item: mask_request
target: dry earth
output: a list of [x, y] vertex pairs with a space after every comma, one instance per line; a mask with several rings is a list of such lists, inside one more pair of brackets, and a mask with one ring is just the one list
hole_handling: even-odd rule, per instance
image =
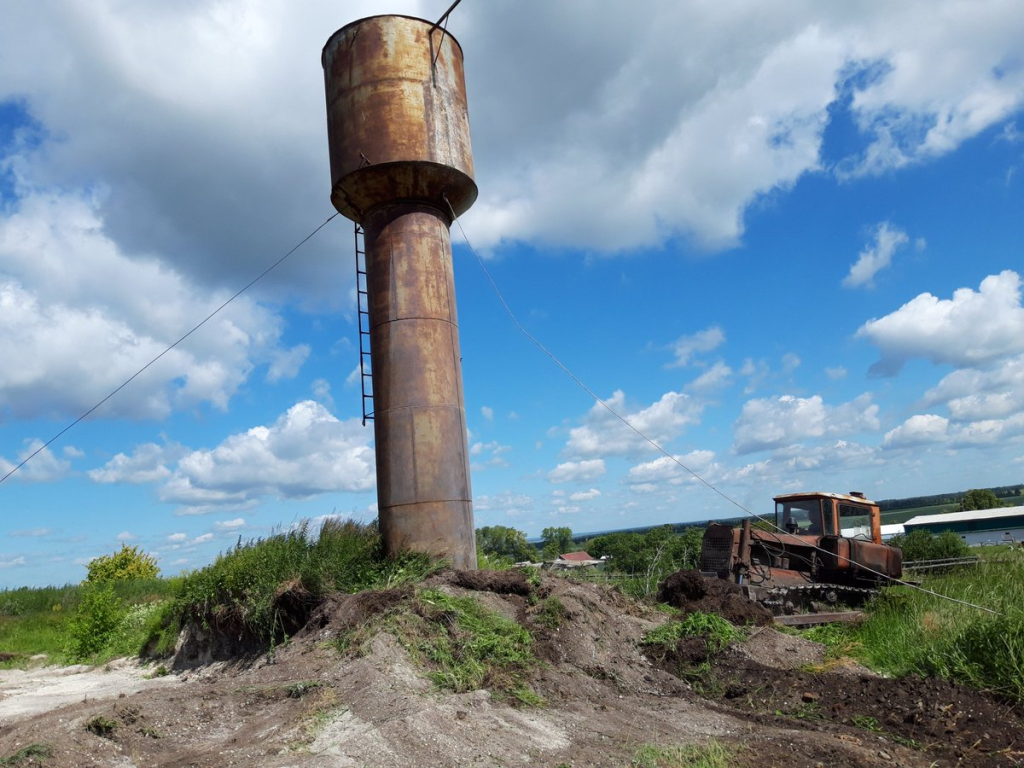
[[[408, 599], [409, 589], [335, 596], [315, 610], [303, 630], [273, 654], [230, 658], [232, 638], [213, 638], [194, 633], [183, 639], [169, 675], [152, 678], [153, 669], [123, 660], [104, 669], [66, 668], [0, 672], [0, 761], [35, 743], [49, 747], [48, 766], [354, 766], [628, 765], [643, 745], [678, 746], [715, 739], [736, 749], [734, 764], [754, 766], [882, 766], [1019, 765], [1024, 763], [1021, 717], [987, 695], [936, 680], [887, 680], [852, 666], [821, 674], [804, 671], [823, 662], [822, 647], [766, 626], [753, 629], [747, 639], [709, 660], [704, 643], [684, 641], [660, 653], [639, 645], [644, 634], [665, 621], [665, 614], [626, 598], [613, 590], [546, 575], [540, 591], [558, 597], [567, 614], [557, 631], [537, 624], [537, 607], [522, 574], [446, 572], [430, 584], [457, 595], [470, 595], [530, 628], [543, 664], [533, 672], [532, 688], [548, 702], [540, 708], [512, 707], [483, 690], [457, 695], [437, 691], [394, 636], [377, 634], [358, 657], [339, 653], [331, 640]], [[715, 583], [695, 599], [683, 588], [666, 597], [683, 610], [717, 608], [728, 616], [734, 598]]]

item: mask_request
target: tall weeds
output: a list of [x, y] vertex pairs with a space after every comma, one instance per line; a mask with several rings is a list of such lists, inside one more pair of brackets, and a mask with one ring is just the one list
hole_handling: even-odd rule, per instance
[[897, 676], [912, 674], [941, 677], [997, 693], [1011, 700], [1024, 702], [1024, 595], [1020, 586], [1024, 581], [1024, 559], [1019, 552], [998, 561], [984, 560], [975, 568], [925, 578], [922, 585], [933, 592], [993, 610], [994, 614], [906, 587], [889, 588], [869, 606], [869, 618], [860, 626], [850, 630], [851, 638], [859, 644], [856, 655], [873, 667]]
[[[311, 535], [307, 521], [289, 531], [245, 542], [240, 539], [234, 548], [220, 555], [213, 564], [185, 577], [165, 617], [166, 628], [173, 634], [189, 620], [208, 625], [227, 622], [244, 626], [258, 642], [268, 643], [282, 639], [288, 620], [298, 618], [288, 614], [297, 604], [316, 605], [330, 591], [356, 592], [364, 589], [388, 587], [423, 577], [436, 566], [427, 555], [410, 553], [396, 558], [385, 558], [377, 526], [329, 518], [322, 525], [317, 535]], [[285, 599], [290, 600], [290, 607], [282, 605]], [[157, 644], [166, 647], [166, 631], [164, 641]]]

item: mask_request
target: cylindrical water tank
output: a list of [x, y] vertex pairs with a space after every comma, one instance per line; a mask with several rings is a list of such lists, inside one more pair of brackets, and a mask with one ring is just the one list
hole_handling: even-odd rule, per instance
[[344, 215], [358, 222], [375, 205], [405, 201], [427, 202], [447, 213], [449, 201], [458, 216], [470, 207], [477, 198], [471, 150], [462, 51], [455, 38], [425, 20], [401, 16], [377, 16], [354, 22], [340, 29], [328, 41], [321, 56], [325, 74], [333, 204]]
[[386, 548], [392, 554], [407, 550], [423, 551], [449, 558], [457, 568], [476, 568], [475, 538], [450, 237], [451, 209], [458, 215], [470, 207], [478, 195], [473, 174], [461, 49], [452, 37], [425, 20], [401, 16], [377, 16], [351, 23], [332, 36], [323, 50], [332, 179], [332, 202], [341, 213], [364, 226], [365, 241], [379, 520]]

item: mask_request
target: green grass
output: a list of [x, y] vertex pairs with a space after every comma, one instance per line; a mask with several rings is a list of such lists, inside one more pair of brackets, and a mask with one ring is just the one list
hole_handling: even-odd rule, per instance
[[162, 627], [151, 639], [159, 654], [171, 648], [180, 628], [190, 621], [206, 626], [215, 625], [237, 631], [241, 628], [267, 647], [279, 642], [297, 627], [288, 623], [303, 620], [295, 611], [315, 605], [327, 594], [334, 591], [353, 592], [376, 588], [386, 588], [421, 579], [440, 566], [426, 555], [409, 553], [396, 558], [384, 557], [380, 533], [375, 526], [328, 518], [314, 537], [304, 522], [293, 530], [246, 542], [239, 541], [235, 548], [222, 554], [208, 567], [185, 576], [171, 604], [162, 617]]
[[636, 752], [630, 764], [634, 768], [730, 768], [738, 751], [713, 739], [701, 745], [671, 746], [642, 745]]
[[49, 745], [40, 743], [35, 743], [22, 748], [11, 755], [0, 759], [0, 767], [7, 768], [16, 768], [20, 766], [27, 765], [38, 764], [48, 759], [52, 753], [52, 749]]
[[867, 619], [859, 625], [819, 631], [817, 638], [836, 648], [845, 644], [844, 651], [876, 670], [898, 677], [912, 675], [935, 676], [996, 693], [1011, 701], [1024, 702], [1024, 596], [1019, 588], [1024, 579], [1024, 555], [1006, 556], [1001, 563], [985, 561], [973, 568], [923, 578], [922, 586], [937, 593], [995, 610], [998, 614], [992, 614], [907, 587], [892, 587], [867, 606]]
[[672, 645], [683, 637], [699, 636], [705, 638], [710, 653], [717, 653], [724, 649], [729, 643], [742, 637], [741, 631], [719, 615], [699, 612], [693, 612], [680, 621], [670, 621], [647, 633], [640, 642], [646, 645]]
[[440, 689], [460, 693], [487, 688], [497, 698], [529, 706], [540, 706], [545, 703], [528, 685], [529, 673], [540, 663], [533, 652], [533, 637], [523, 626], [483, 606], [473, 597], [456, 597], [435, 589], [422, 589], [414, 593], [408, 600], [337, 640], [337, 648], [344, 653], [360, 654], [368, 648], [371, 641], [379, 632], [389, 632], [407, 649], [415, 660], [427, 667], [429, 679]]
[[[22, 588], [0, 592], [0, 652], [15, 654], [14, 658], [0, 663], [0, 668], [24, 667], [31, 655], [47, 654], [49, 663], [64, 663], [86, 659], [69, 650], [69, 637], [86, 595], [91, 588], [83, 585], [66, 585], [62, 587]], [[140, 616], [150, 616], [158, 610], [157, 606], [171, 595], [179, 579], [145, 579], [145, 580], [113, 582], [110, 587], [116, 599], [126, 607], [123, 626], [119, 621], [109, 647], [101, 647], [98, 654], [88, 654], [88, 660], [98, 663], [120, 656], [138, 654], [146, 635], [138, 625]]]

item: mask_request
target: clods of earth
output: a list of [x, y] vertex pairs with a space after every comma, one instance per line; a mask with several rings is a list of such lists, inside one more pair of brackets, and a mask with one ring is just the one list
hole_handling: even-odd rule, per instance
[[[1024, 721], [1013, 708], [983, 693], [937, 680], [883, 678], [855, 665], [825, 671], [823, 647], [799, 637], [778, 632], [767, 617], [727, 585], [684, 572], [663, 584], [661, 599], [681, 613], [714, 612], [746, 628], [743, 639], [713, 653], [701, 637], [687, 637], [660, 648], [642, 643], [645, 635], [671, 618], [664, 610], [630, 599], [613, 589], [551, 574], [446, 571], [415, 587], [332, 597], [320, 605], [302, 607], [301, 629], [271, 653], [253, 651], [252, 638], [196, 629], [183, 634], [175, 658], [146, 665], [124, 661], [105, 668], [50, 668], [0, 671], [0, 764], [64, 766], [346, 766], [630, 765], [639, 755], [710, 742], [728, 749], [730, 766], [1008, 766], [1024, 764]], [[423, 590], [473, 600], [529, 631], [535, 660], [518, 668], [515, 680], [484, 677], [480, 688], [456, 693], [438, 686], [437, 667], [408, 629], [431, 621], [459, 633], [452, 612], [423, 606]]]

